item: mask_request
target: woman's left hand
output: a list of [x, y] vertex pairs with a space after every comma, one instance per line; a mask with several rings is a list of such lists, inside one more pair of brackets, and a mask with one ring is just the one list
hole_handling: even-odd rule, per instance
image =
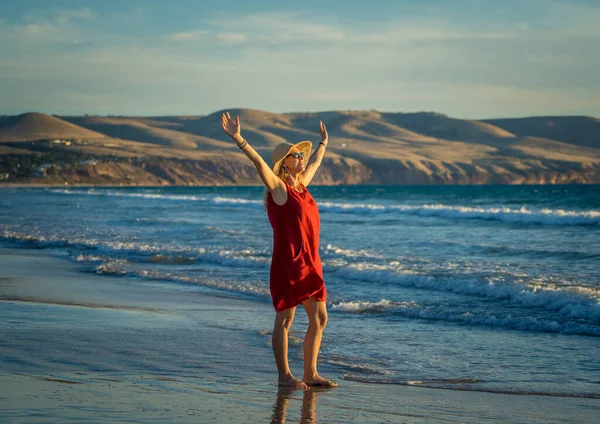
[[328, 143], [328, 135], [327, 130], [325, 125], [321, 120], [320, 122], [320, 130], [321, 142], [323, 142], [326, 146]]

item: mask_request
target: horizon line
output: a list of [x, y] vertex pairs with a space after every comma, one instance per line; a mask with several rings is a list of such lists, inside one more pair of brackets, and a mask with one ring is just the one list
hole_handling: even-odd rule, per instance
[[105, 113], [92, 113], [86, 112], [79, 114], [65, 113], [67, 114], [50, 113], [31, 110], [15, 114], [0, 113], [0, 116], [11, 117], [37, 113], [49, 116], [59, 117], [105, 117], [128, 118], [154, 118], [177, 117], [205, 117], [233, 110], [254, 111], [278, 115], [307, 114], [338, 113], [349, 112], [349, 113], [374, 112], [392, 114], [421, 114], [440, 115], [450, 119], [483, 121], [490, 120], [513, 119], [548, 118], [568, 117], [572, 118], [579, 117], [585, 118], [600, 119], [593, 115], [580, 114], [532, 115], [512, 116], [477, 118], [461, 118], [452, 116], [442, 112], [421, 110], [405, 112], [401, 111], [388, 111], [373, 109], [350, 109], [307, 111], [281, 112], [273, 112], [268, 110], [245, 107], [232, 107], [230, 108], [219, 109], [207, 114], [155, 114], [148, 115]]

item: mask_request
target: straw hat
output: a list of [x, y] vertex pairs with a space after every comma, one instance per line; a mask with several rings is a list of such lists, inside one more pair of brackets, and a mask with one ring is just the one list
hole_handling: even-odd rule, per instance
[[278, 175], [283, 161], [290, 153], [292, 149], [296, 147], [304, 153], [305, 163], [308, 159], [310, 155], [312, 148], [312, 143], [309, 141], [302, 141], [295, 144], [285, 142], [280, 144], [276, 146], [272, 153], [271, 157], [273, 165], [273, 172]]

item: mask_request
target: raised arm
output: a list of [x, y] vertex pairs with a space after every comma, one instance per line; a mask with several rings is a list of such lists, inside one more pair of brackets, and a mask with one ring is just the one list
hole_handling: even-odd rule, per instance
[[231, 117], [228, 111], [222, 114], [222, 126], [224, 131], [235, 141], [238, 146], [254, 164], [258, 172], [261, 179], [265, 185], [271, 192], [278, 191], [282, 191], [286, 194], [286, 189], [285, 184], [280, 178], [275, 175], [271, 169], [263, 159], [256, 151], [241, 135], [241, 127], [239, 117], [236, 116], [235, 122]]
[[328, 135], [326, 127], [324, 123], [320, 120], [320, 131], [321, 141], [318, 147], [310, 157], [310, 162], [304, 171], [300, 176], [301, 181], [304, 186], [308, 186], [313, 178], [316, 172], [320, 166], [328, 143]]

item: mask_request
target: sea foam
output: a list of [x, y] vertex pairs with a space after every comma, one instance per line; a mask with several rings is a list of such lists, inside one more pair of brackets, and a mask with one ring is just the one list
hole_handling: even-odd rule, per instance
[[517, 209], [505, 207], [492, 207], [488, 208], [464, 206], [456, 206], [440, 204], [408, 205], [357, 204], [346, 203], [320, 202], [319, 207], [323, 212], [336, 213], [348, 213], [369, 214], [394, 213], [406, 214], [427, 217], [439, 217], [451, 219], [471, 219], [492, 220], [510, 223], [516, 223], [550, 225], [600, 225], [600, 211], [572, 211], [560, 209], [546, 209], [534, 210], [523, 207]]
[[385, 267], [371, 268], [358, 264], [354, 264], [334, 270], [335, 275], [343, 279], [363, 281], [407, 287], [420, 288], [435, 291], [448, 292], [465, 295], [504, 300], [513, 305], [530, 308], [539, 308], [558, 312], [559, 315], [588, 320], [595, 323], [600, 323], [600, 294], [598, 290], [575, 287], [567, 288], [561, 288], [549, 285], [543, 287], [538, 284], [527, 285], [514, 283], [500, 284], [484, 280], [461, 278], [439, 278], [423, 274], [404, 272], [397, 273]]
[[[531, 209], [524, 206], [520, 208], [511, 208], [502, 206], [494, 207], [478, 207], [462, 205], [429, 204], [417, 205], [410, 205], [383, 203], [363, 203], [318, 201], [319, 209], [322, 213], [379, 214], [395, 213], [426, 217], [438, 217], [450, 219], [473, 219], [497, 221], [508, 223], [566, 226], [595, 225], [600, 225], [600, 211], [592, 210], [583, 211], [545, 208], [539, 209]], [[150, 193], [135, 193], [110, 190], [51, 189], [50, 192], [73, 195], [95, 195], [142, 198], [157, 200], [178, 201], [191, 201], [216, 205], [228, 205], [232, 207], [244, 207], [261, 208], [263, 203], [262, 199], [253, 199], [219, 196], [205, 196]]]
[[449, 322], [468, 325], [497, 327], [530, 331], [575, 334], [595, 336], [600, 336], [600, 326], [592, 324], [573, 321], [560, 322], [556, 320], [541, 318], [534, 316], [516, 316], [510, 315], [500, 316], [489, 313], [477, 315], [470, 312], [455, 313], [431, 307], [422, 306], [414, 302], [399, 302], [383, 299], [377, 302], [357, 301], [340, 302], [331, 306], [332, 311], [367, 314], [389, 313], [411, 318]]

